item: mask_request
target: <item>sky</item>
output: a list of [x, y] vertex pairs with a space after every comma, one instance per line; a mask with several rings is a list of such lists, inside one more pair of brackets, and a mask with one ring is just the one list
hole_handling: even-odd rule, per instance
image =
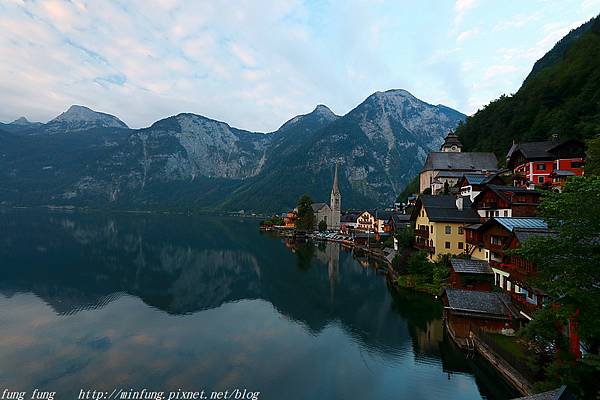
[[75, 103], [117, 116], [131, 127], [140, 128], [179, 112], [190, 112], [223, 121], [239, 128], [263, 132], [274, 131], [289, 118], [312, 111], [317, 104], [325, 104], [337, 114], [344, 115], [375, 91], [401, 88], [432, 104], [443, 104], [470, 115], [500, 95], [516, 92], [536, 60], [572, 29], [600, 13], [600, 0], [518, 0], [322, 1], [272, 0], [200, 0], [196, 1], [152, 0], [38, 1], [0, 0], [0, 121], [9, 122], [23, 115], [33, 121], [47, 122]]

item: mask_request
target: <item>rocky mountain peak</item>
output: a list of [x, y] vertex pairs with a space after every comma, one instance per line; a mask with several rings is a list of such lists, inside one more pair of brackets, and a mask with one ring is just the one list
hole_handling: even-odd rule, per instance
[[47, 124], [51, 127], [58, 125], [65, 128], [70, 131], [82, 130], [97, 127], [129, 128], [128, 126], [118, 118], [112, 115], [95, 111], [87, 107], [79, 105], [72, 105], [68, 110], [62, 113]]
[[16, 125], [27, 125], [34, 124], [25, 117], [23, 116], [19, 118], [10, 123]]

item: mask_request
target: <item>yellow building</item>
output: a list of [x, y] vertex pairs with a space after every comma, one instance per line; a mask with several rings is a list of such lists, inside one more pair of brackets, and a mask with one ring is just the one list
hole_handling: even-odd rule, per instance
[[428, 258], [433, 261], [443, 254], [458, 255], [466, 252], [465, 226], [479, 222], [480, 218], [477, 212], [469, 206], [471, 201], [462, 197], [456, 198], [450, 195], [421, 195], [417, 201], [410, 220], [415, 222], [415, 248], [428, 250]]

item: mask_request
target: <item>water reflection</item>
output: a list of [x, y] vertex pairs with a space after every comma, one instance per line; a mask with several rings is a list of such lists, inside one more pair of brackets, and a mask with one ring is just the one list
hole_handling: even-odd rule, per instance
[[[243, 386], [263, 392], [267, 398], [398, 398], [399, 393], [409, 398], [505, 398], [512, 394], [485, 366], [465, 361], [443, 335], [440, 304], [427, 296], [409, 292], [390, 292], [373, 268], [364, 267], [337, 245], [296, 245], [257, 232], [255, 221], [211, 217], [75, 214], [24, 211], [0, 214], [0, 256], [2, 272], [0, 307], [1, 314], [0, 380], [25, 389], [36, 387], [75, 392], [82, 386], [154, 385], [156, 389], [207, 387], [214, 389]], [[16, 370], [8, 367], [18, 359], [23, 368]]]

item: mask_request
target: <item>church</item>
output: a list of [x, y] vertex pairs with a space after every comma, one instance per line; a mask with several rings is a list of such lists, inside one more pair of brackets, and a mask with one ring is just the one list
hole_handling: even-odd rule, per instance
[[432, 194], [437, 194], [443, 191], [446, 182], [450, 188], [454, 186], [461, 177], [466, 174], [483, 174], [496, 172], [498, 169], [496, 156], [490, 152], [462, 152], [462, 144], [458, 136], [453, 133], [449, 133], [446, 137], [439, 151], [429, 153], [420, 174], [419, 183], [419, 192], [423, 193], [426, 189], [430, 189]]
[[341, 210], [341, 194], [338, 185], [338, 164], [336, 163], [330, 199], [330, 203], [313, 203], [312, 207], [315, 217], [315, 228], [322, 221], [326, 222], [328, 230], [340, 230]]

